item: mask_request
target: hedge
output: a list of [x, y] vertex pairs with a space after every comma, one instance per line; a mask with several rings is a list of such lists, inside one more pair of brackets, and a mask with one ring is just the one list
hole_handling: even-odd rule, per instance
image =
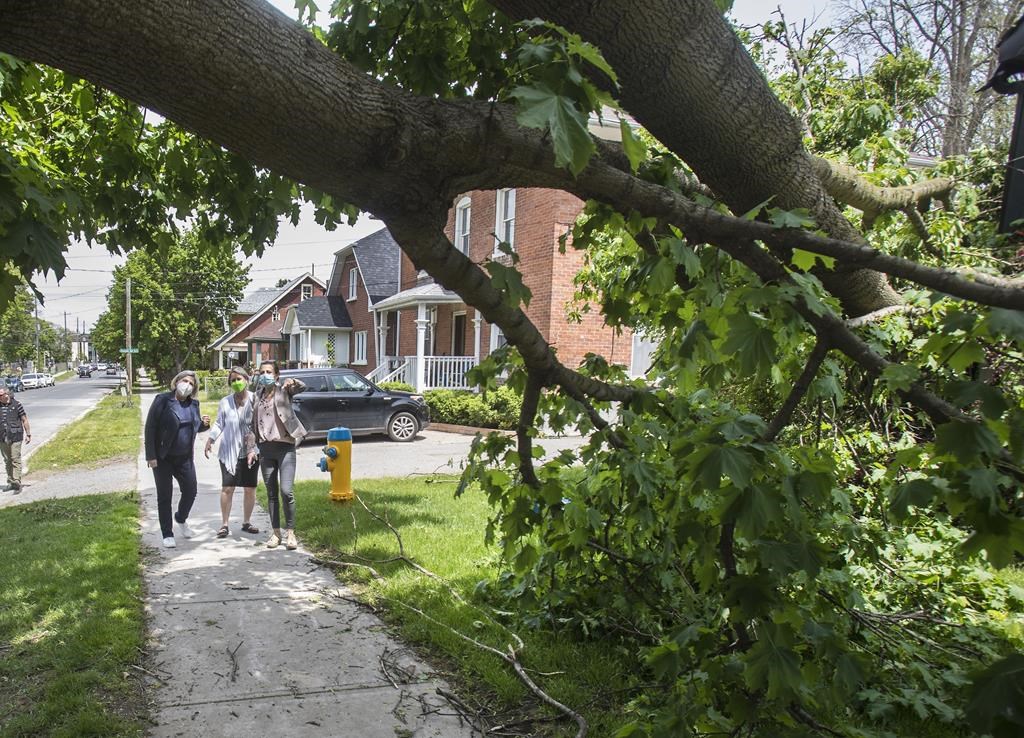
[[454, 390], [428, 390], [423, 394], [430, 408], [431, 420], [433, 422], [493, 429], [513, 430], [518, 420], [522, 399], [517, 393], [506, 385], [496, 390], [483, 394]]

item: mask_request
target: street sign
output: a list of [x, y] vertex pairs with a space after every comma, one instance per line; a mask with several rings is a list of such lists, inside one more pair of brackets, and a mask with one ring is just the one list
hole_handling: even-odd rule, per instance
[[119, 353], [138, 353], [140, 349], [136, 348], [121, 348]]

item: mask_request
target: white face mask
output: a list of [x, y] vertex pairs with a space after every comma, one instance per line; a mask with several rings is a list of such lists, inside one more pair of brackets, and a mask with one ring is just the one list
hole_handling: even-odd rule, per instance
[[182, 380], [177, 383], [176, 390], [179, 396], [184, 397], [189, 397], [193, 392], [193, 386], [188, 380]]

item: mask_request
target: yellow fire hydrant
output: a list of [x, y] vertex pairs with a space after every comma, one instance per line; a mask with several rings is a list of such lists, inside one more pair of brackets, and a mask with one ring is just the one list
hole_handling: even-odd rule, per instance
[[337, 427], [328, 430], [327, 443], [323, 448], [324, 456], [320, 459], [318, 466], [322, 472], [331, 472], [331, 483], [330, 498], [334, 501], [350, 501], [355, 498], [351, 483], [351, 468], [352, 438], [351, 431], [344, 427]]

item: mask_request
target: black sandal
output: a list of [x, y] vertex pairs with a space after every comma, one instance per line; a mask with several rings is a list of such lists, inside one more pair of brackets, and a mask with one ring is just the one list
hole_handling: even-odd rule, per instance
[[241, 531], [252, 534], [257, 534], [261, 531], [259, 529], [248, 522], [245, 522], [241, 527]]
[[216, 538], [224, 538], [228, 536], [229, 532], [229, 528], [226, 524], [217, 531]]

